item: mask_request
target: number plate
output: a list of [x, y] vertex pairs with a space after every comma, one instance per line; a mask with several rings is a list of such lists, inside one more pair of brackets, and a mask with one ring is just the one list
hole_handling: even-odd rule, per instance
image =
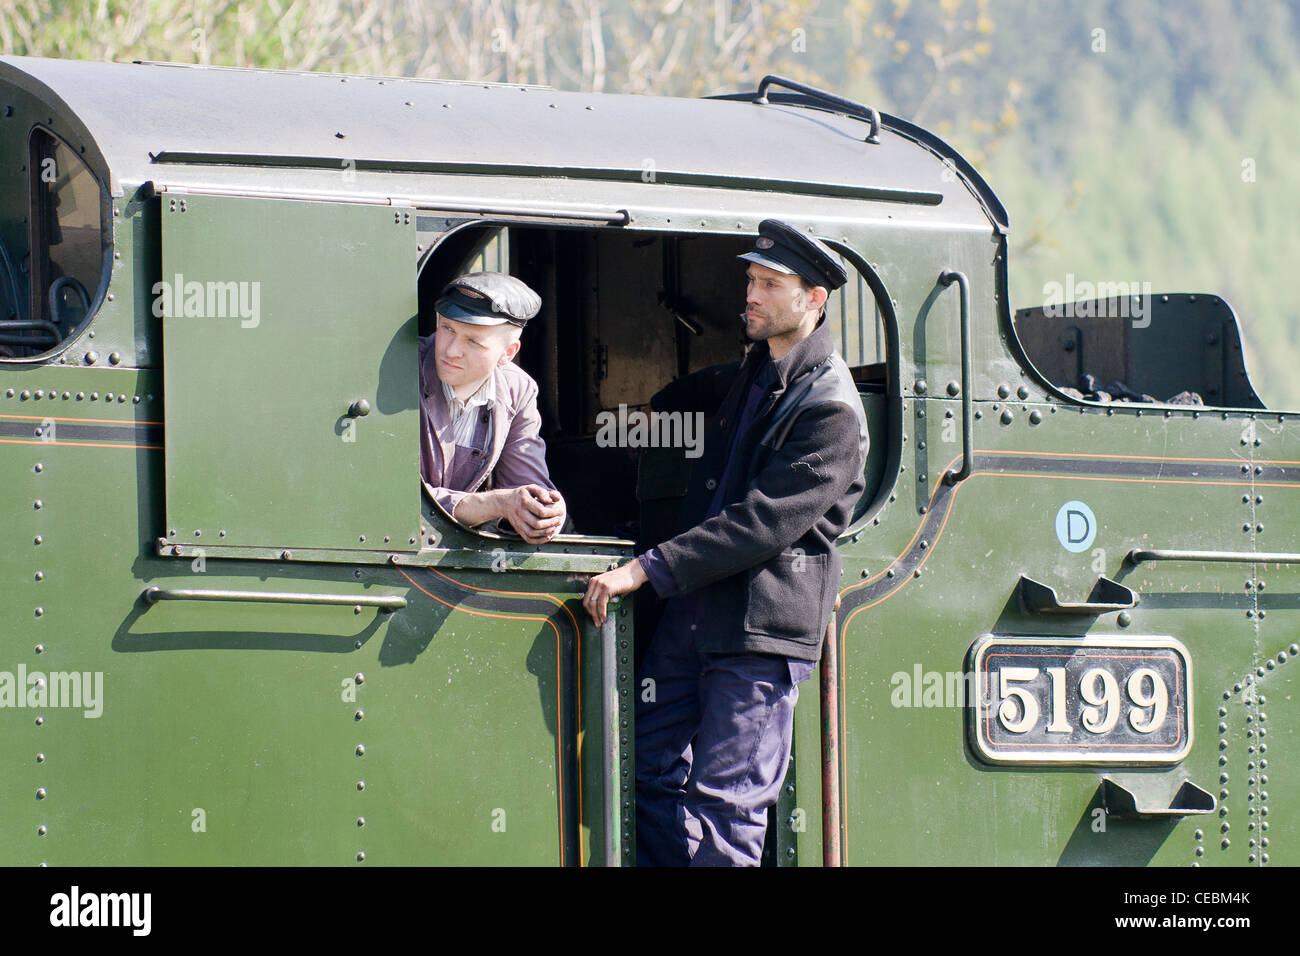
[[1183, 759], [1191, 748], [1190, 659], [1185, 647], [1171, 638], [1055, 638], [988, 635], [973, 645], [971, 661], [976, 698], [970, 713], [970, 733], [976, 753], [988, 762], [1026, 764], [1173, 764]]

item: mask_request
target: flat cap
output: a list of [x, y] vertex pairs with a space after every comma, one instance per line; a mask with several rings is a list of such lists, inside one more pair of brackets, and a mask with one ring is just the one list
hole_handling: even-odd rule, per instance
[[753, 250], [738, 257], [789, 275], [797, 275], [817, 286], [821, 286], [830, 291], [837, 289], [847, 281], [847, 274], [833, 251], [821, 241], [801, 232], [785, 222], [774, 219], [764, 219], [759, 226], [759, 234]]
[[532, 289], [519, 279], [505, 274], [493, 272], [477, 272], [460, 276], [450, 283], [436, 303], [437, 312], [447, 318], [479, 326], [493, 326], [509, 323], [522, 327], [540, 311], [541, 299]]

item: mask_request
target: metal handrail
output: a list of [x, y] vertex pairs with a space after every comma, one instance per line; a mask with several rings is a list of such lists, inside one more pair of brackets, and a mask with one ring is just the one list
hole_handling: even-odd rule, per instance
[[146, 589], [141, 595], [148, 606], [163, 600], [181, 600], [235, 602], [335, 605], [377, 607], [385, 611], [393, 611], [407, 607], [407, 599], [399, 595], [374, 596], [293, 592], [275, 592], [219, 590], [170, 589], [153, 586]]
[[839, 867], [842, 863], [842, 821], [840, 801], [840, 753], [839, 698], [839, 652], [836, 621], [837, 615], [833, 610], [825, 637], [820, 665], [820, 697], [822, 728], [821, 750], [822, 820], [822, 864], [827, 867]]
[[1197, 550], [1147, 549], [1131, 549], [1125, 557], [1128, 562], [1135, 565], [1147, 561], [1223, 562], [1228, 563], [1300, 563], [1300, 553], [1236, 552]]
[[[34, 346], [42, 343], [45, 337], [51, 338], [53, 345], [58, 345], [63, 339], [62, 333], [55, 324], [45, 320], [27, 319], [2, 319], [0, 323], [0, 344]], [[15, 334], [23, 330], [39, 333], [35, 335]]]
[[602, 792], [602, 808], [603, 864], [607, 867], [619, 867], [619, 846], [617, 841], [619, 780], [618, 765], [619, 756], [616, 628], [615, 615], [610, 612], [600, 629], [601, 651], [601, 746], [605, 776]]
[[61, 320], [62, 301], [61, 294], [65, 288], [70, 289], [80, 297], [82, 306], [83, 319], [90, 311], [91, 304], [89, 294], [82, 283], [77, 278], [70, 276], [64, 276], [55, 280], [51, 285], [48, 291], [50, 314], [56, 323]]
[[973, 464], [973, 419], [971, 391], [971, 350], [970, 346], [969, 281], [963, 272], [946, 269], [939, 277], [939, 281], [945, 288], [954, 282], [958, 283], [960, 298], [961, 388], [962, 396], [963, 444], [962, 465], [958, 470], [946, 472], [943, 480], [949, 484], [955, 484], [970, 476]]
[[758, 86], [757, 97], [753, 102], [757, 105], [769, 105], [767, 90], [769, 86], [778, 85], [809, 96], [841, 109], [851, 116], [865, 120], [870, 123], [871, 129], [864, 142], [878, 145], [881, 126], [880, 113], [876, 109], [827, 91], [776, 75], [769, 74], [764, 77]]

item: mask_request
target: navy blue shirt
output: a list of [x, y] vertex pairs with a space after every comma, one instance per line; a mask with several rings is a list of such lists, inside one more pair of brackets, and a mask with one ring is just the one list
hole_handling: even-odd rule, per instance
[[[706, 520], [719, 514], [724, 507], [722, 498], [728, 485], [737, 447], [741, 439], [752, 423], [763, 400], [777, 382], [776, 372], [770, 357], [755, 377], [744, 404], [727, 437], [728, 449], [724, 471], [717, 481], [715, 493], [705, 516]], [[652, 586], [661, 598], [677, 598], [681, 592], [656, 547], [649, 550], [640, 556], [639, 560]]]
[[[770, 357], [756, 376], [743, 407], [728, 436], [728, 454], [722, 475], [718, 478], [716, 491], [705, 516], [706, 520], [719, 514], [724, 507], [723, 496], [728, 485], [739, 442], [753, 422], [763, 401], [778, 382], [778, 376]], [[638, 560], [659, 597], [670, 599], [661, 623], [676, 622], [676, 627], [699, 618], [696, 612], [697, 594], [682, 594], [656, 547], [649, 550], [640, 556]], [[812, 661], [787, 659], [792, 683], [797, 684], [811, 676], [814, 666]]]

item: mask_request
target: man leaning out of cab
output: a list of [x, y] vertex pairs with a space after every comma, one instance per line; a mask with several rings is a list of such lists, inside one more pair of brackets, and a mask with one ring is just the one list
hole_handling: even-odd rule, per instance
[[507, 524], [529, 543], [543, 543], [558, 534], [566, 519], [566, 504], [550, 479], [541, 437], [536, 382], [512, 361], [519, 349], [521, 329], [540, 311], [541, 298], [521, 280], [499, 273], [482, 272], [463, 275], [449, 284], [436, 304], [437, 331], [419, 340], [421, 404], [421, 474], [427, 493], [460, 523], [472, 527], [495, 521]]

